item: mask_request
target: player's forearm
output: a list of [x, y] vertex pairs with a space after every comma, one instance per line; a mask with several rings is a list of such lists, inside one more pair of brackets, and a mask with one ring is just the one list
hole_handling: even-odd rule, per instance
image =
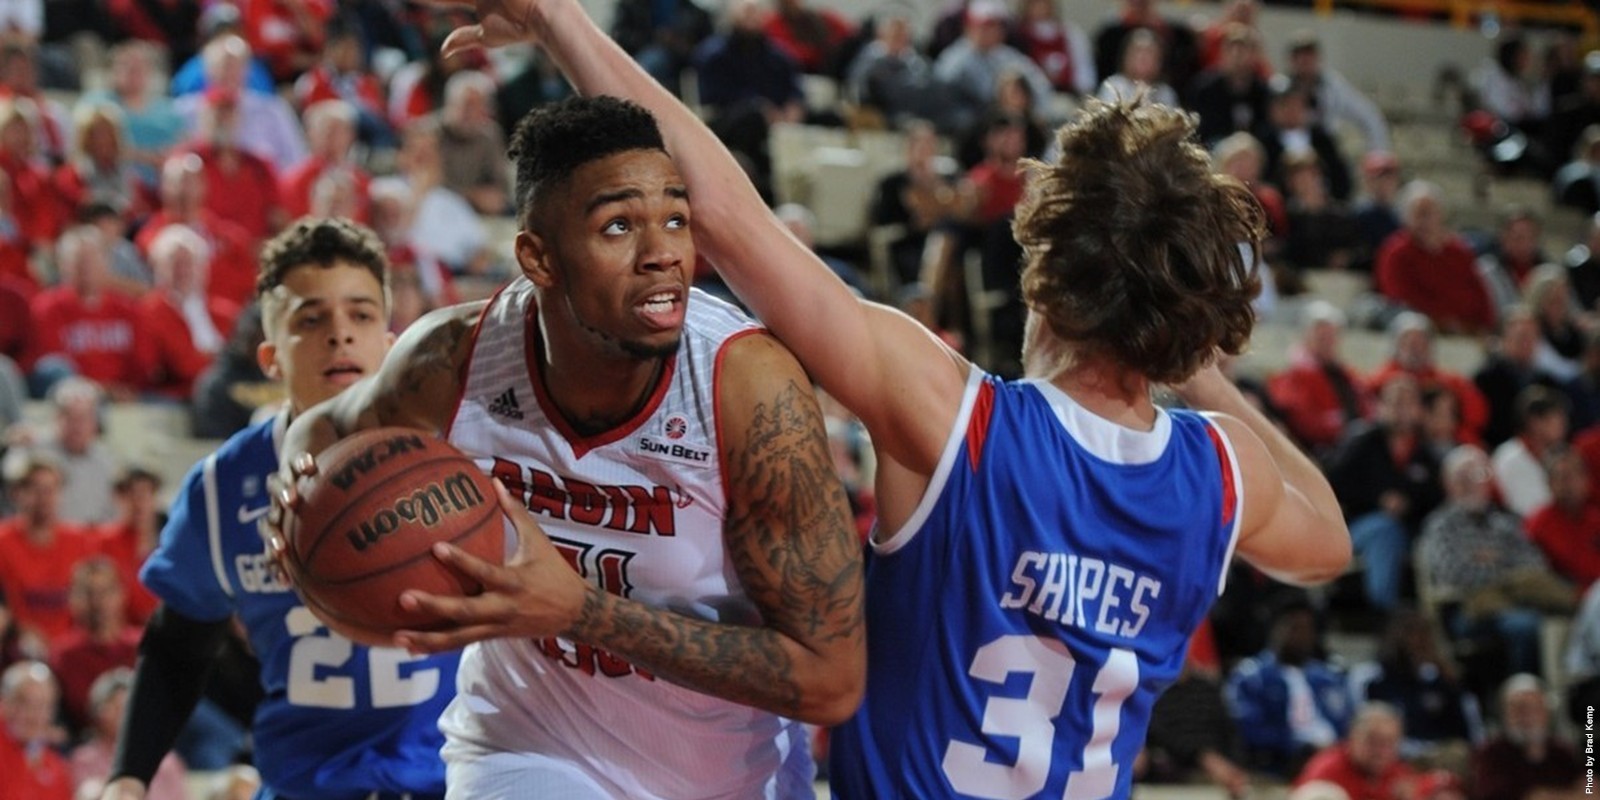
[[163, 605], [149, 624], [140, 645], [140, 653], [119, 734], [110, 774], [113, 778], [128, 777], [148, 785], [199, 701], [226, 629], [227, 622], [202, 622], [186, 618]]
[[590, 588], [576, 624], [568, 632], [568, 637], [609, 651], [669, 682], [808, 723], [830, 725], [841, 723], [853, 713], [860, 701], [861, 683], [846, 666], [773, 629], [704, 621], [620, 597], [597, 588]]

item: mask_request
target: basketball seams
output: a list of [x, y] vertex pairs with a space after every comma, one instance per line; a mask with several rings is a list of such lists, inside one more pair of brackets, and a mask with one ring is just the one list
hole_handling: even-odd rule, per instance
[[[317, 554], [329, 536], [342, 529], [344, 520], [373, 495], [388, 488], [388, 484], [400, 480], [414, 472], [442, 462], [459, 462], [469, 472], [480, 491], [484, 490], [481, 473], [474, 462], [454, 452], [441, 452], [432, 444], [438, 440], [427, 440], [431, 443], [423, 452], [427, 459], [410, 464], [382, 480], [376, 481], [374, 485], [344, 503], [338, 512], [328, 524], [324, 525], [302, 556], [295, 547], [297, 556], [307, 576], [315, 581], [324, 582], [311, 568]], [[484, 492], [486, 499], [493, 497], [492, 485]], [[305, 519], [296, 519], [297, 527], [305, 527]]]
[[[330, 587], [340, 587], [382, 576], [410, 566], [424, 559], [433, 557], [430, 549], [392, 564], [376, 568], [372, 571], [355, 576], [330, 580], [311, 578], [320, 585]], [[466, 530], [449, 539], [439, 540], [454, 545], [483, 532], [480, 528], [492, 515], [498, 512], [498, 506], [490, 505]], [[503, 535], [502, 531], [497, 530], [493, 533]]]

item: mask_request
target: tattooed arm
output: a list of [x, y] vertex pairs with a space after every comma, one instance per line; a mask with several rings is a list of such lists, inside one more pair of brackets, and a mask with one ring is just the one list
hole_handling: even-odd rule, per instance
[[480, 302], [448, 307], [431, 312], [410, 325], [387, 356], [379, 371], [342, 393], [301, 414], [287, 430], [280, 451], [283, 477], [290, 476], [290, 461], [302, 453], [317, 454], [337, 440], [360, 430], [386, 426], [412, 427], [439, 434], [448, 423], [461, 389], [461, 366], [468, 357], [472, 340], [471, 333], [484, 304]]
[[575, 575], [526, 513], [500, 490], [502, 504], [523, 537], [518, 557], [506, 568], [485, 564], [450, 548], [440, 558], [481, 581], [490, 591], [473, 598], [442, 598], [407, 592], [401, 604], [439, 614], [457, 623], [449, 632], [403, 632], [398, 642], [414, 650], [446, 650], [486, 638], [559, 635], [607, 650], [669, 681], [705, 693], [817, 724], [836, 724], [848, 718], [861, 700], [865, 664], [860, 550], [841, 483], [832, 468], [822, 416], [809, 382], [792, 355], [765, 334], [734, 341], [724, 356], [718, 399], [721, 456], [730, 497], [723, 534], [729, 557], [749, 598], [762, 612], [761, 627], [709, 622], [609, 594]]

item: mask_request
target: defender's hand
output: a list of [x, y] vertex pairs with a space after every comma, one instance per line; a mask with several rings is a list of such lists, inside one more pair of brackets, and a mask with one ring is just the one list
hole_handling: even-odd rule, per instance
[[305, 483], [319, 473], [315, 459], [311, 454], [302, 452], [290, 460], [287, 471], [281, 471], [268, 476], [268, 489], [271, 505], [258, 524], [258, 532], [263, 539], [279, 578], [287, 583], [291, 581], [292, 575], [286, 562], [288, 544], [285, 534], [285, 524], [291, 515], [298, 513]]

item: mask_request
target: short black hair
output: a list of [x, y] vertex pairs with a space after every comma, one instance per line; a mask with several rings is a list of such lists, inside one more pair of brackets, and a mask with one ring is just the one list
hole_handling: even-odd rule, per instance
[[580, 166], [611, 155], [632, 150], [654, 150], [665, 152], [666, 148], [655, 119], [646, 109], [632, 102], [609, 96], [577, 96], [535, 108], [526, 114], [518, 124], [508, 154], [516, 166], [515, 188], [517, 213], [524, 225], [528, 224], [533, 206], [550, 188], [563, 182]]

